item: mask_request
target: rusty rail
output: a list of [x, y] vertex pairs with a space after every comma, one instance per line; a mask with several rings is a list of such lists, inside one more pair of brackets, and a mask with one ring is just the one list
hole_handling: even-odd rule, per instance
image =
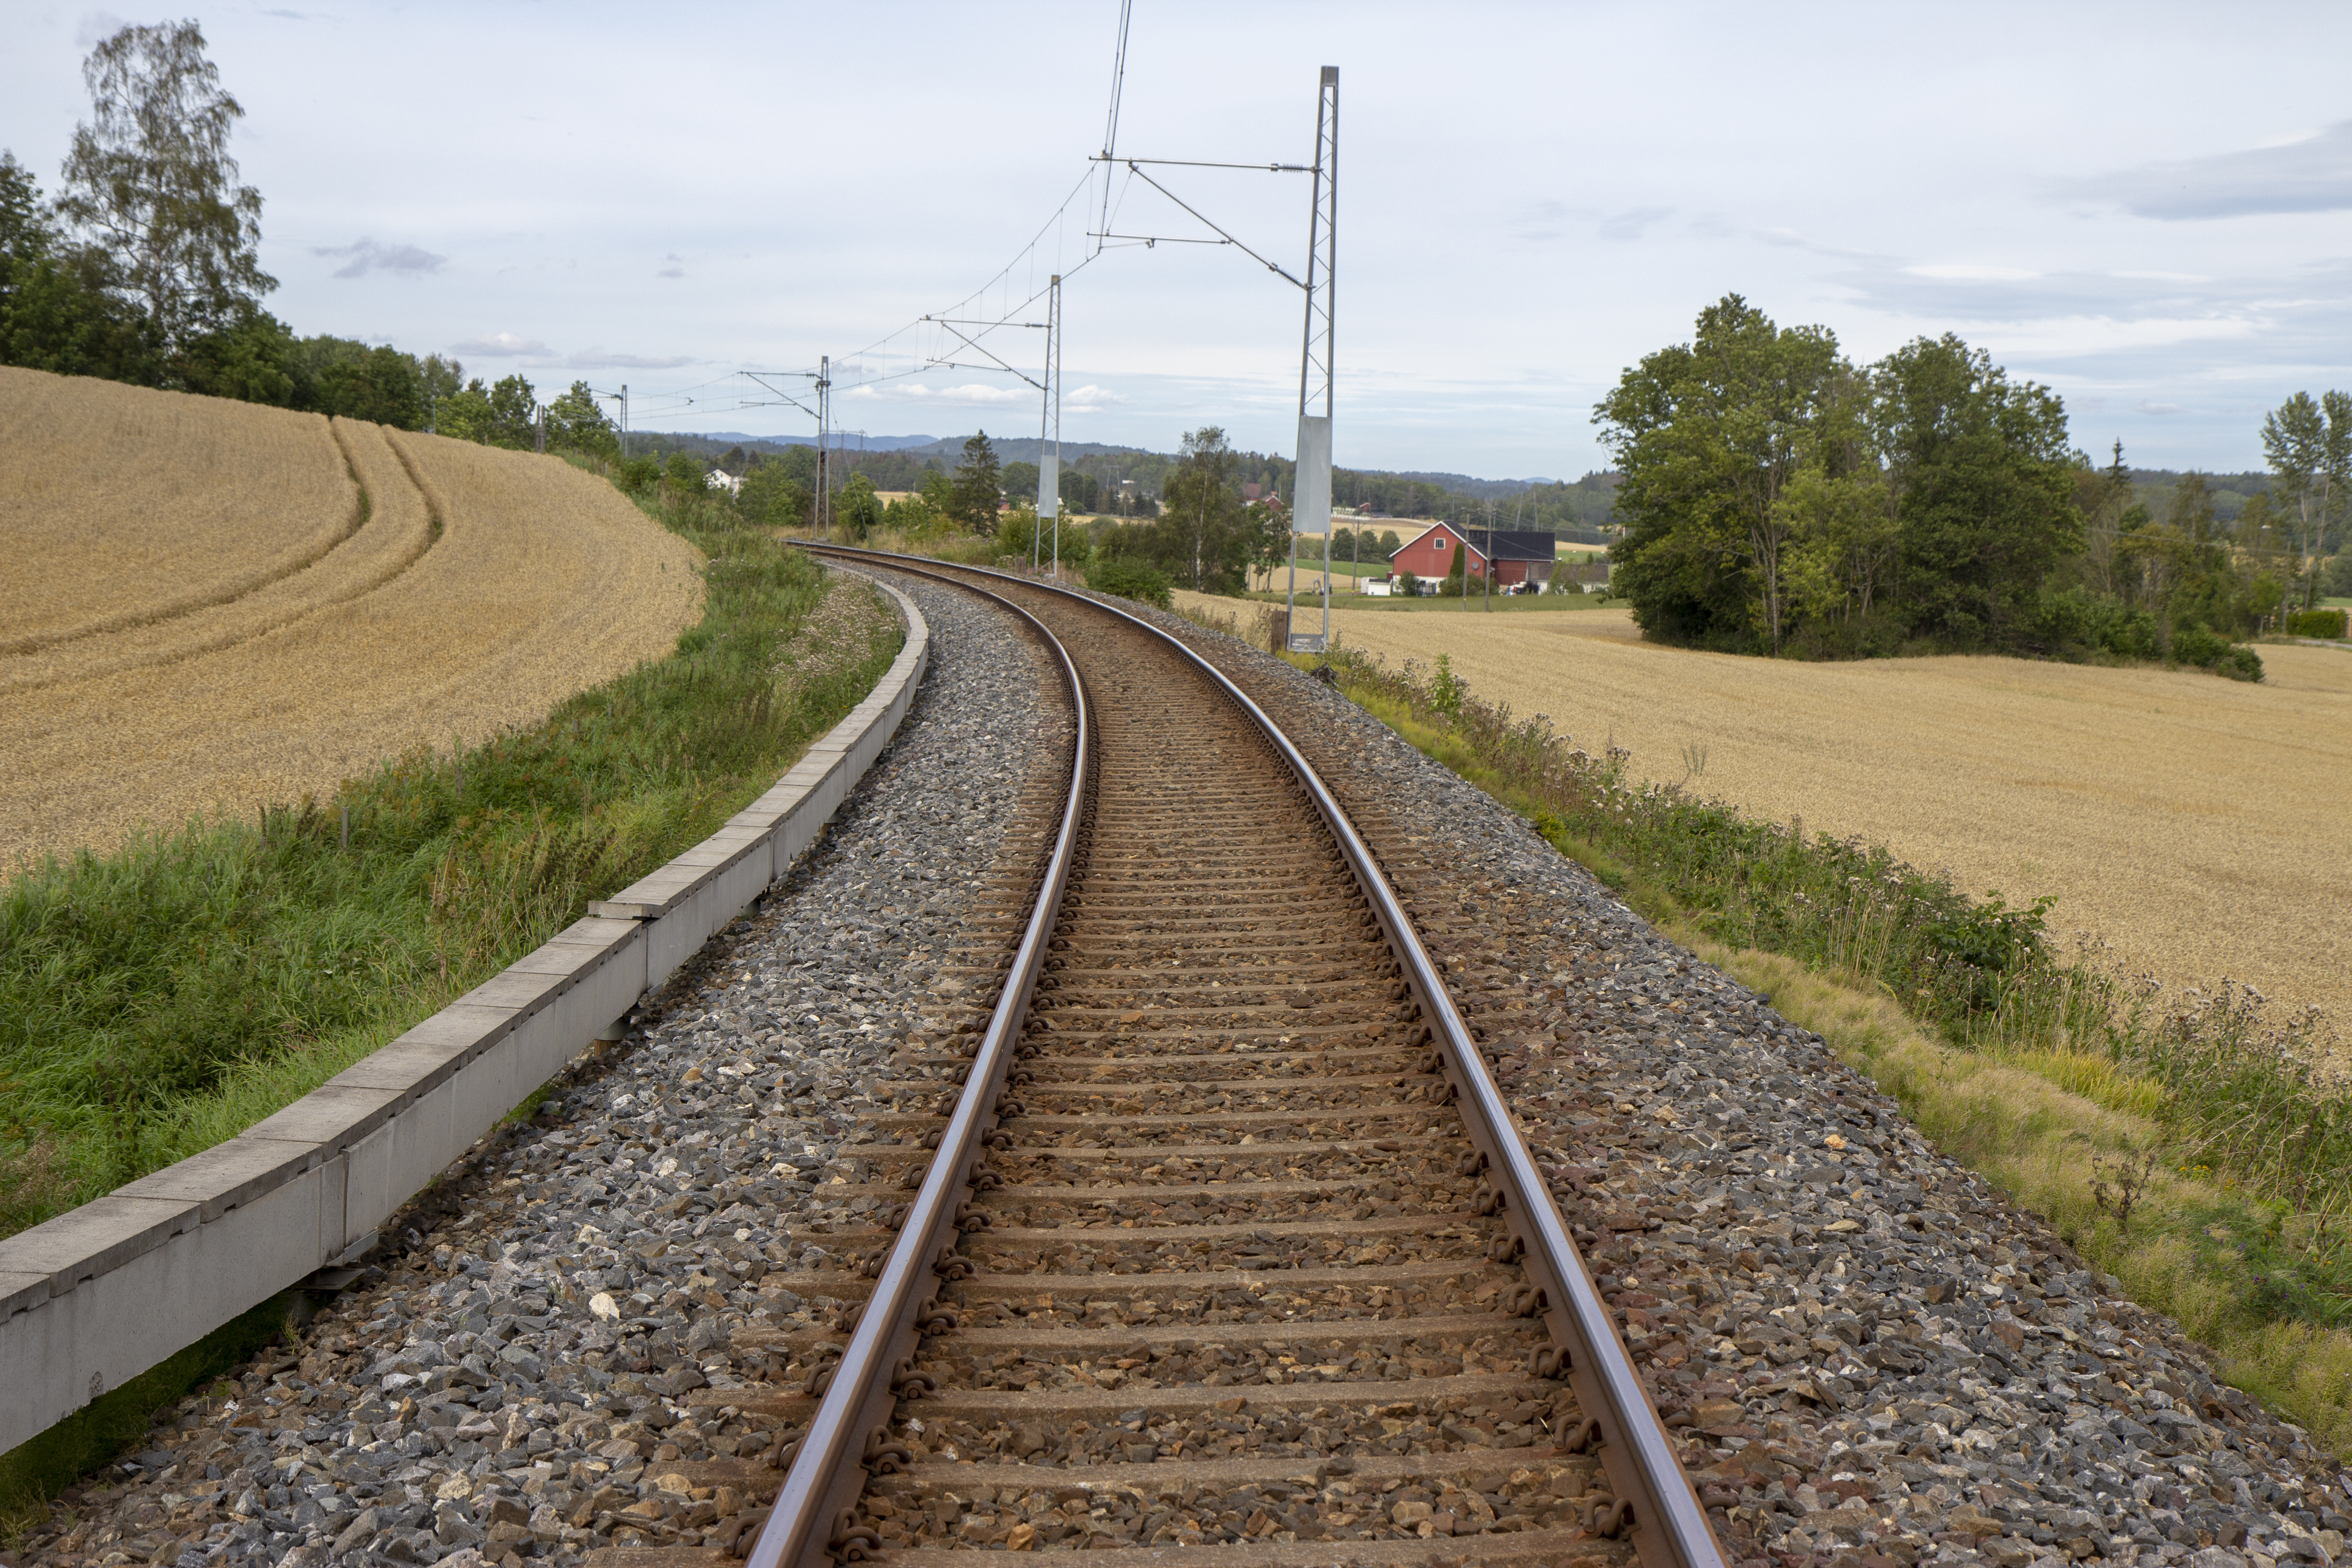
[[1028, 611], [955, 573], [1067, 596], [1162, 640], [1227, 697], [1276, 749], [1330, 830], [1403, 975], [1462, 1111], [1496, 1210], [1510, 1228], [1553, 1346], [1545, 1372], [1566, 1378], [1601, 1439], [1600, 1458], [1619, 1501], [1605, 1527], [1627, 1530], [1644, 1568], [1725, 1568], [1727, 1560], [1674, 1448], [1481, 1051], [1375, 858], [1311, 763], [1251, 697], [1180, 639], [1135, 615], [1053, 584], [995, 572], [835, 546], [812, 546], [819, 552], [934, 579], [987, 597], [1037, 629], [1060, 663], [1076, 705], [1077, 740], [1065, 816], [1024, 936], [934, 1162], [816, 1414], [804, 1433], [772, 1515], [751, 1555], [751, 1568], [810, 1568], [862, 1552], [845, 1530], [866, 1479], [863, 1463], [885, 1426], [924, 1323], [939, 1318], [926, 1277], [952, 1258], [958, 1203], [990, 1130], [1079, 843], [1091, 779], [1091, 727], [1083, 684], [1066, 649]]

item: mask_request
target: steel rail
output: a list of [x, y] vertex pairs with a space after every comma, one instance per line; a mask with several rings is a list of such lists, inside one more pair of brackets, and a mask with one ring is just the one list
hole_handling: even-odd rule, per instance
[[936, 1270], [952, 1255], [962, 1208], [996, 1110], [1076, 853], [1092, 783], [1093, 728], [1083, 682], [1066, 648], [1033, 615], [994, 595], [985, 595], [1034, 627], [1058, 659], [1075, 717], [1074, 760], [1061, 824], [1019, 947], [933, 1159], [814, 1413], [799, 1439], [785, 1480], [748, 1557], [748, 1568], [814, 1568], [841, 1555], [856, 1500], [866, 1483], [866, 1463], [881, 1458], [878, 1447], [926, 1324], [940, 1321]]
[[[1454, 1005], [1437, 968], [1373, 856], [1320, 774], [1286, 734], [1246, 693], [1181, 639], [1130, 613], [1057, 584], [980, 567], [954, 566], [950, 569], [1066, 597], [1129, 625], [1167, 645], [1218, 688], [1248, 717], [1297, 779], [1330, 830], [1391, 950], [1433, 1038], [1501, 1216], [1517, 1237], [1518, 1258], [1539, 1295], [1534, 1302], [1559, 1352], [1550, 1371], [1566, 1377], [1587, 1417], [1599, 1425], [1600, 1458], [1617, 1496], [1614, 1527], [1627, 1529], [1644, 1568], [1727, 1568], [1728, 1561], [1682, 1467], [1673, 1440], [1639, 1378], [1598, 1289], [1468, 1026]], [[811, 550], [952, 583], [1004, 605], [1010, 602], [915, 558], [831, 545], [810, 545]], [[1014, 980], [1024, 973], [1017, 961], [998, 1003], [998, 1020], [1026, 1007], [1030, 970], [1016, 1004]], [[947, 1164], [955, 1126], [966, 1125], [976, 1098], [969, 1085], [940, 1152]], [[1058, 913], [1058, 883], [1051, 903], [1033, 913], [1024, 955], [1044, 915]]]

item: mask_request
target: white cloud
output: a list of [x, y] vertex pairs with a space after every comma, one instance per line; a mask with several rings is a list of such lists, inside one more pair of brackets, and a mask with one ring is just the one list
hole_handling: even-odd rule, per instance
[[527, 339], [512, 332], [501, 331], [452, 344], [450, 353], [480, 357], [546, 356], [553, 352], [543, 342], [535, 339]]
[[1066, 412], [1080, 412], [1102, 409], [1127, 403], [1129, 399], [1124, 395], [1095, 384], [1087, 384], [1065, 394], [1062, 405]]
[[605, 352], [599, 346], [572, 354], [562, 361], [562, 367], [575, 369], [673, 369], [695, 363], [697, 359], [689, 355], [649, 356]]
[[1953, 329], [1969, 341], [1997, 344], [2001, 353], [2052, 357], [2068, 357], [2134, 349], [2246, 339], [2256, 331], [2256, 322], [2241, 317], [2121, 320], [2090, 317], [2074, 317], [2020, 322], [1964, 323]]
[[333, 272], [336, 279], [362, 278], [371, 271], [387, 271], [414, 276], [437, 271], [448, 258], [412, 245], [381, 243], [364, 236], [347, 247], [312, 247], [314, 256], [349, 258], [346, 265]]
[[1031, 402], [1040, 396], [1034, 390], [1024, 386], [998, 386], [982, 384], [970, 384], [958, 387], [935, 388], [919, 384], [908, 385], [899, 395], [908, 399], [955, 406], [986, 406]]
[[2041, 275], [2032, 270], [1983, 264], [1958, 263], [1916, 265], [1903, 269], [1906, 274], [1933, 279], [1960, 281], [2022, 281], [2032, 279]]

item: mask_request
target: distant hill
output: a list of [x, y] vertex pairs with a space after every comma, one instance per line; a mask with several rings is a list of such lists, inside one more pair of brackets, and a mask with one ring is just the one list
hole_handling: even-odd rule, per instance
[[[679, 449], [693, 449], [686, 443], [703, 443], [719, 446], [740, 445], [749, 449], [779, 449], [790, 446], [816, 446], [815, 435], [754, 436], [747, 433], [720, 431], [695, 433], [662, 433], [662, 438]], [[875, 451], [896, 450], [933, 446], [939, 439], [927, 434], [896, 437], [844, 435], [837, 431], [828, 438], [828, 445]]]
[[[1159, 456], [1140, 447], [1066, 440], [1060, 444], [1060, 454], [1066, 466], [1081, 458], [1109, 456]], [[991, 435], [989, 440], [1001, 461], [1037, 461], [1045, 445], [1036, 437], [1002, 437]], [[909, 457], [942, 458], [951, 466], [961, 461], [965, 437], [942, 438], [924, 447], [906, 449]]]

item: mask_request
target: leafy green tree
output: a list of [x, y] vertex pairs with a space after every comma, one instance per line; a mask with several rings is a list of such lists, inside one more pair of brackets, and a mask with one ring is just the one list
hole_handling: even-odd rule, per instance
[[[806, 526], [811, 519], [813, 498], [810, 489], [794, 476], [792, 467], [782, 458], [755, 464], [747, 471], [736, 499], [738, 511], [748, 520], [773, 527], [797, 528]], [[788, 452], [809, 450], [805, 448], [789, 448]]]
[[462, 389], [440, 401], [434, 422], [436, 435], [488, 445], [492, 439], [493, 417], [489, 396], [478, 377]]
[[321, 336], [299, 340], [290, 353], [297, 405], [331, 416], [368, 420], [403, 429], [422, 430], [425, 418], [425, 381], [423, 367], [415, 358], [388, 345], [370, 345], [352, 340]]
[[691, 454], [682, 451], [671, 451], [665, 461], [663, 474], [665, 488], [678, 497], [699, 497], [707, 491], [706, 475], [708, 471], [701, 460]]
[[1238, 459], [1220, 426], [1205, 426], [1183, 435], [1178, 467], [1162, 486], [1162, 515], [1152, 532], [1157, 542], [1151, 552], [1158, 563], [1189, 578], [1196, 593], [1233, 588], [1246, 570], [1250, 545], [1241, 528], [1243, 505], [1229, 481]]
[[1905, 634], [1889, 593], [1899, 573], [1899, 532], [1871, 425], [1871, 390], [1867, 378], [1841, 368], [1823, 387], [1815, 416], [1799, 435], [1799, 463], [1774, 503], [1779, 553], [1780, 637], [1799, 636], [1807, 650], [1853, 655], [1892, 651]]
[[1402, 541], [1397, 532], [1392, 530], [1383, 530], [1381, 534], [1379, 543], [1380, 553], [1384, 560], [1391, 560], [1395, 554], [1402, 547]]
[[911, 538], [921, 539], [937, 530], [944, 521], [944, 514], [919, 490], [893, 500], [884, 508], [884, 521], [887, 525], [900, 531]]
[[518, 373], [502, 378], [488, 388], [489, 441], [501, 446], [519, 447], [533, 444], [536, 406], [535, 387]]
[[2303, 607], [2308, 610], [2315, 595], [2317, 563], [2330, 534], [2352, 500], [2352, 396], [2331, 390], [2315, 401], [2307, 392], [2298, 392], [2265, 417], [2262, 431], [2265, 458], [2275, 476], [2274, 487], [2288, 513], [2297, 557]]
[[1248, 572], [1268, 574], [1287, 563], [1292, 536], [1288, 511], [1280, 505], [1262, 500], [1249, 503], [1243, 510], [1240, 527], [1242, 550]]
[[94, 110], [91, 121], [78, 127], [66, 162], [59, 214], [109, 256], [117, 289], [138, 304], [163, 353], [176, 357], [194, 339], [234, 326], [276, 283], [257, 264], [261, 195], [237, 181], [238, 165], [226, 151], [230, 132], [244, 110], [221, 86], [196, 22], [121, 27], [95, 48], [83, 67]]
[[66, 374], [89, 374], [127, 381], [152, 380], [157, 349], [141, 319], [111, 293], [112, 270], [103, 252], [68, 244], [60, 234], [31, 174], [8, 153], [0, 150], [0, 363]]
[[301, 387], [298, 366], [300, 346], [290, 328], [266, 310], [254, 308], [244, 310], [234, 323], [187, 342], [179, 358], [174, 379], [180, 388], [193, 393], [277, 405], [299, 405]]
[[834, 513], [836, 523], [854, 539], [862, 541], [885, 521], [886, 510], [869, 477], [863, 473], [855, 473], [836, 499]]
[[1470, 552], [1467, 548], [1457, 544], [1449, 553], [1448, 568], [1439, 592], [1441, 597], [1463, 598], [1466, 595], [1468, 584], [1467, 563]]
[[2102, 470], [2081, 464], [2075, 473], [2075, 505], [2084, 523], [2082, 574], [2085, 584], [2102, 595], [2116, 593], [2115, 557], [2123, 512], [2132, 504], [2135, 488], [2122, 457], [2122, 445], [2119, 439], [2113, 444], [2111, 464]]
[[780, 468], [782, 477], [793, 480], [813, 495], [816, 488], [817, 469], [817, 456], [814, 447], [801, 444], [791, 444], [772, 463]]
[[[435, 419], [437, 433], [450, 437], [509, 447], [530, 446], [533, 438], [534, 392], [530, 383], [519, 375], [509, 375], [489, 388], [475, 377], [460, 390], [441, 395]], [[429, 385], [436, 361], [426, 361]]]
[[1066, 467], [1059, 473], [1058, 487], [1063, 512], [1092, 514], [1101, 511], [1103, 485], [1098, 478], [1075, 468]]
[[950, 516], [961, 526], [976, 533], [992, 534], [996, 531], [999, 505], [1003, 499], [1000, 466], [992, 445], [982, 429], [963, 444], [962, 459], [954, 476], [947, 510]]
[[618, 457], [618, 439], [613, 426], [601, 409], [595, 395], [583, 381], [576, 381], [548, 405], [547, 421], [550, 446], [566, 447], [607, 459]]
[[1804, 436], [1832, 380], [1846, 369], [1832, 335], [1822, 326], [1781, 329], [1735, 293], [1700, 312], [1694, 342], [1654, 353], [1627, 373], [1593, 416], [1623, 475], [1615, 508], [1628, 528], [1615, 556], [1620, 584], [1644, 631], [1665, 641], [1778, 650], [1789, 612], [1784, 554], [1795, 521], [1776, 504], [1804, 458]]
[[2030, 633], [2034, 604], [2054, 568], [2083, 547], [2083, 520], [2074, 504], [2074, 469], [2062, 403], [2045, 386], [2011, 381], [1986, 353], [1948, 334], [1938, 340], [1917, 339], [1873, 367], [1875, 437], [1900, 523], [1905, 611], [1912, 633], [1952, 647], [2017, 647]]
[[1026, 504], [1034, 509], [1039, 482], [1039, 464], [1024, 461], [1014, 461], [1003, 465], [1000, 476], [1003, 491], [1011, 503], [1016, 507]]
[[427, 355], [416, 362], [419, 391], [426, 409], [427, 425], [437, 426], [438, 404], [459, 392], [464, 384], [461, 363], [435, 354]]
[[944, 471], [935, 468], [925, 474], [917, 489], [923, 501], [942, 518], [952, 518], [954, 514], [954, 484]]

